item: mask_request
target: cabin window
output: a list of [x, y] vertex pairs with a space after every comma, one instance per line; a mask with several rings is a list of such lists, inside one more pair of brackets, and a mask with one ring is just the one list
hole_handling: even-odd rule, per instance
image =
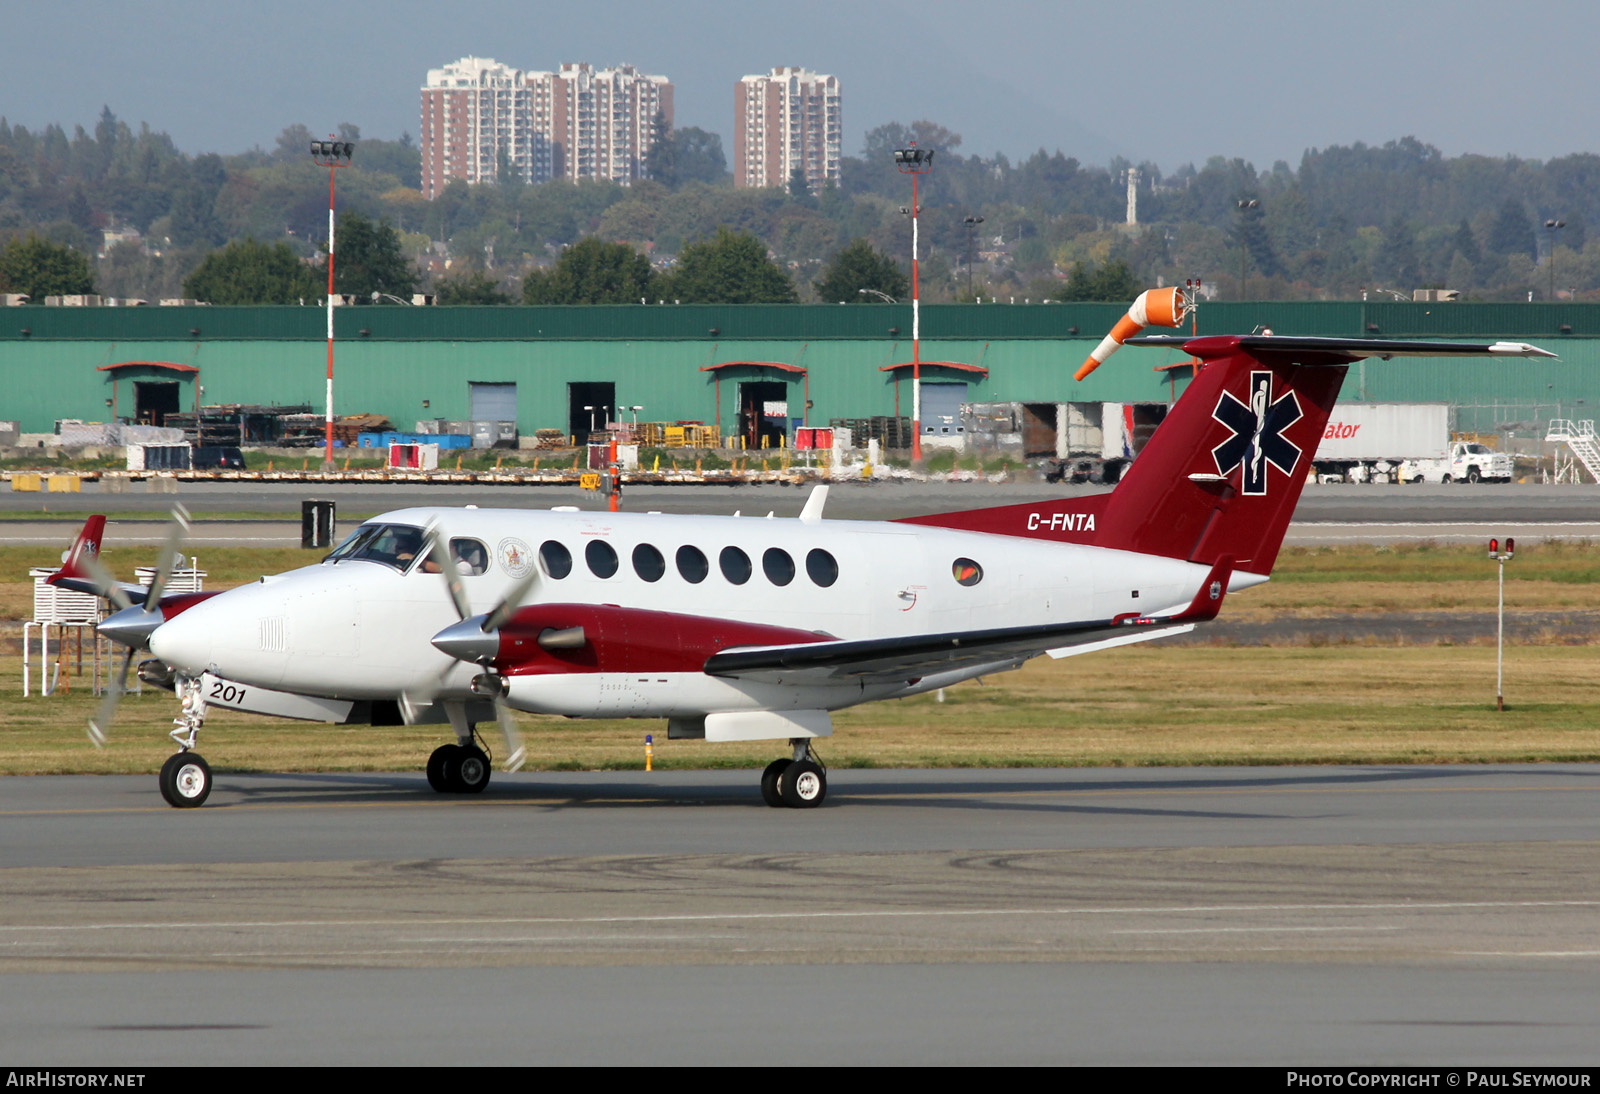
[[705, 554], [696, 547], [686, 545], [679, 548], [676, 553], [676, 562], [679, 573], [688, 582], [697, 584], [705, 580], [709, 572], [709, 564]]
[[545, 573], [553, 579], [562, 579], [569, 575], [572, 569], [573, 562], [571, 552], [558, 541], [551, 540], [543, 543], [540, 548], [539, 555]]
[[796, 571], [793, 559], [786, 551], [778, 548], [771, 548], [763, 553], [763, 569], [767, 577], [774, 585], [785, 586], [793, 580]]
[[585, 548], [585, 557], [588, 567], [594, 575], [603, 579], [616, 575], [619, 565], [617, 553], [609, 543], [603, 540], [591, 540]]
[[640, 544], [632, 551], [632, 563], [637, 576], [648, 582], [658, 582], [665, 574], [666, 566], [664, 557], [658, 549], [649, 544]]
[[813, 549], [806, 555], [806, 566], [808, 575], [815, 584], [821, 587], [828, 587], [834, 584], [838, 577], [838, 566], [834, 557], [827, 551], [820, 549]]
[[724, 576], [731, 584], [742, 585], [748, 582], [753, 572], [751, 560], [745, 552], [737, 547], [730, 546], [722, 549], [719, 556], [719, 565]]
[[466, 576], [480, 576], [488, 571], [488, 551], [482, 543], [474, 539], [457, 538], [450, 541], [450, 549], [452, 557], [460, 573]]
[[983, 579], [983, 572], [981, 566], [975, 561], [968, 558], [957, 558], [952, 565], [952, 573], [958, 584], [969, 587], [977, 585]]

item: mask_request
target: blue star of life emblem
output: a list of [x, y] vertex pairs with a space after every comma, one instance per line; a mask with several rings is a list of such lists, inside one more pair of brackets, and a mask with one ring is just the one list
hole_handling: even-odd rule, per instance
[[1302, 450], [1286, 438], [1284, 432], [1304, 416], [1295, 392], [1291, 388], [1272, 400], [1272, 371], [1251, 371], [1248, 404], [1225, 390], [1221, 395], [1212, 417], [1231, 431], [1232, 435], [1212, 449], [1218, 475], [1228, 476], [1243, 463], [1243, 495], [1263, 496], [1267, 493], [1268, 463], [1287, 475], [1292, 475]]

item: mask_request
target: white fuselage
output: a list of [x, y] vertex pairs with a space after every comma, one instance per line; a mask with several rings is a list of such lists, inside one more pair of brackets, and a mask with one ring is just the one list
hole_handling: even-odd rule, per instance
[[[453, 542], [482, 546], [482, 573], [463, 573], [464, 591], [474, 613], [489, 611], [531, 565], [542, 569], [523, 604], [601, 604], [784, 627], [846, 639], [883, 638], [1159, 614], [1188, 605], [1208, 572], [1205, 566], [1155, 556], [901, 523], [562, 511], [420, 508], [391, 512], [366, 523], [421, 529], [432, 523]], [[443, 577], [415, 561], [403, 566], [357, 558], [308, 566], [227, 591], [162, 624], [151, 639], [152, 653], [186, 675], [212, 674], [246, 685], [303, 695], [352, 700], [398, 699], [413, 694], [466, 697], [478, 666], [453, 660], [429, 643], [432, 636], [458, 620]], [[830, 709], [913, 690], [912, 686], [730, 681], [695, 672], [645, 673], [586, 672], [513, 678], [508, 699], [519, 709], [582, 716], [689, 716], [724, 710]], [[570, 571], [558, 578], [537, 561], [545, 543], [559, 544], [570, 558]], [[751, 574], [741, 584], [728, 577], [720, 560], [727, 548], [747, 558]], [[793, 564], [793, 577], [785, 583], [783, 559], [764, 565], [768, 551], [783, 552]], [[1264, 580], [1240, 573], [1233, 589]], [[705, 577], [697, 577], [696, 551], [704, 558]], [[613, 553], [616, 572], [602, 576]]]

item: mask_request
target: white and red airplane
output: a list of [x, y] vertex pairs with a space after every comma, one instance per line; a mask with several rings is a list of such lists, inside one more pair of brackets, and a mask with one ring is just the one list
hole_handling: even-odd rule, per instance
[[[1215, 617], [1226, 593], [1267, 581], [1348, 364], [1367, 356], [1553, 356], [1523, 343], [1464, 344], [1266, 336], [1150, 337], [1129, 343], [1181, 348], [1197, 360], [1194, 379], [1117, 486], [1108, 493], [881, 522], [824, 520], [825, 486], [815, 487], [798, 518], [430, 507], [394, 511], [367, 521], [321, 562], [219, 593], [163, 595], [172, 549], [149, 592], [115, 584], [95, 557], [105, 518], [92, 517], [55, 580], [110, 595], [121, 606], [99, 628], [133, 655], [148, 647], [140, 678], [174, 688], [182, 701], [176, 753], [162, 769], [161, 792], [175, 806], [199, 806], [213, 783], [194, 742], [211, 706], [329, 722], [386, 725], [448, 721], [456, 737], [429, 757], [427, 778], [439, 791], [481, 792], [492, 768], [476, 724], [498, 718], [513, 771], [524, 759], [512, 711], [582, 717], [667, 719], [669, 737], [715, 741], [788, 740], [793, 752], [765, 769], [760, 788], [770, 806], [815, 807], [826, 795], [826, 772], [811, 743], [832, 733], [831, 711], [869, 701], [914, 695], [1017, 667], [1036, 655], [1068, 656], [1181, 633]], [[89, 731], [97, 738], [109, 723], [120, 688], [114, 688]]]

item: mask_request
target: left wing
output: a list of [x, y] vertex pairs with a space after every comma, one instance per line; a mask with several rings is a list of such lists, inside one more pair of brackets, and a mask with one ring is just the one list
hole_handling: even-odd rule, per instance
[[794, 681], [796, 674], [814, 675], [820, 679], [848, 679], [868, 683], [888, 683], [1007, 662], [1019, 662], [1046, 653], [1058, 657], [1184, 633], [1218, 615], [1234, 563], [1226, 557], [1213, 566], [1191, 604], [1180, 612], [1165, 616], [1119, 616], [1111, 619], [875, 639], [832, 641], [729, 649], [714, 654], [706, 661], [704, 671], [716, 676]]

